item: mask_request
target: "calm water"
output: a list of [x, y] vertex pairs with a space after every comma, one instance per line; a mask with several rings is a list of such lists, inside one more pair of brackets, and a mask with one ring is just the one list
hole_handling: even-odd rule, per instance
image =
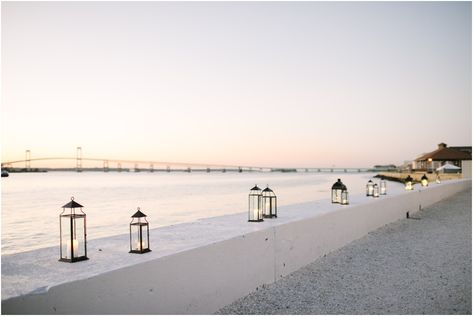
[[67, 172], [50, 172], [46, 173], [12, 174], [7, 178], [2, 178], [2, 254], [6, 254], [57, 245], [59, 237], [58, 216], [62, 210], [61, 206], [70, 201], [70, 197], [74, 196], [76, 201], [84, 206], [84, 211], [87, 215], [88, 239], [127, 233], [131, 215], [135, 212], [138, 205], [148, 217], [151, 228], [192, 221], [197, 219], [241, 212], [245, 212], [247, 207], [247, 196], [251, 187], [257, 184], [263, 189], [268, 183], [278, 197], [278, 206], [329, 198], [331, 185], [340, 177], [347, 186], [350, 194], [359, 194], [364, 192], [364, 186], [373, 174], [300, 173], [147, 173], [85, 172], [81, 173]]

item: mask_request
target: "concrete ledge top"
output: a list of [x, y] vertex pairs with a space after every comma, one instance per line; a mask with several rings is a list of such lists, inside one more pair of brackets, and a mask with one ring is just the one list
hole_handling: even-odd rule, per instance
[[[364, 195], [350, 196], [350, 205], [345, 206], [330, 203], [330, 199], [321, 200], [278, 207], [278, 219], [267, 219], [263, 222], [253, 223], [247, 222], [247, 212], [204, 219], [193, 222], [174, 225], [150, 230], [150, 246], [152, 252], [140, 255], [136, 254], [129, 254], [129, 233], [120, 235], [92, 240], [88, 241], [88, 256], [90, 260], [70, 264], [58, 261], [59, 253], [58, 246], [45, 248], [9, 255], [2, 256], [2, 300], [27, 294], [47, 292], [49, 288], [61, 284], [89, 278], [111, 271], [146, 262], [181, 252], [241, 236], [254, 232], [269, 229], [273, 227], [322, 215], [344, 209], [354, 209], [359, 206], [371, 203], [379, 203], [391, 197], [409, 194], [413, 191], [405, 191], [402, 184], [394, 182], [388, 182], [388, 195], [375, 199]], [[415, 191], [423, 191], [458, 182], [471, 181], [467, 179], [446, 181], [439, 184], [431, 183], [429, 187], [423, 188], [416, 184]]]

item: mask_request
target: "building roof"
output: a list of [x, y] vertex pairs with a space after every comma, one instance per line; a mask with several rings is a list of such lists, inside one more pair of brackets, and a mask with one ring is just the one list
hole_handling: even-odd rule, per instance
[[435, 161], [460, 160], [471, 160], [471, 153], [462, 150], [458, 150], [453, 148], [448, 148], [446, 144], [442, 143], [438, 145], [438, 149], [429, 153], [423, 155], [417, 158], [416, 157], [416, 161], [425, 161], [430, 158]]
[[452, 146], [448, 148], [458, 150], [461, 150], [459, 151], [469, 152], [471, 155], [472, 151], [472, 146]]

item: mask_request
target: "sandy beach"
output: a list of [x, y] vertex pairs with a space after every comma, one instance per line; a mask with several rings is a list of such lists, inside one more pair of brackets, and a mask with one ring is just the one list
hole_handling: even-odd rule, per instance
[[385, 226], [316, 261], [309, 265], [272, 284], [264, 286], [220, 310], [216, 314], [471, 314], [471, 216], [471, 189], [462, 192], [422, 210], [415, 215], [415, 219], [404, 219]]

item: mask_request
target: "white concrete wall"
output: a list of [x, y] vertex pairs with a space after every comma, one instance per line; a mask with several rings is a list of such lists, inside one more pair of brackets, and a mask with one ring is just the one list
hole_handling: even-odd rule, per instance
[[366, 204], [344, 208], [326, 214], [284, 224], [175, 254], [106, 273], [93, 277], [52, 287], [47, 293], [26, 295], [2, 301], [2, 314], [209, 314], [255, 290], [258, 286], [271, 283], [326, 254], [343, 246], [386, 224], [406, 217], [406, 212], [414, 213], [419, 210], [471, 186], [471, 181], [457, 181], [450, 184], [434, 185], [422, 191], [415, 191], [395, 196], [387, 196]]
[[462, 177], [465, 178], [471, 179], [472, 177], [472, 161], [470, 160], [463, 160], [462, 163]]

